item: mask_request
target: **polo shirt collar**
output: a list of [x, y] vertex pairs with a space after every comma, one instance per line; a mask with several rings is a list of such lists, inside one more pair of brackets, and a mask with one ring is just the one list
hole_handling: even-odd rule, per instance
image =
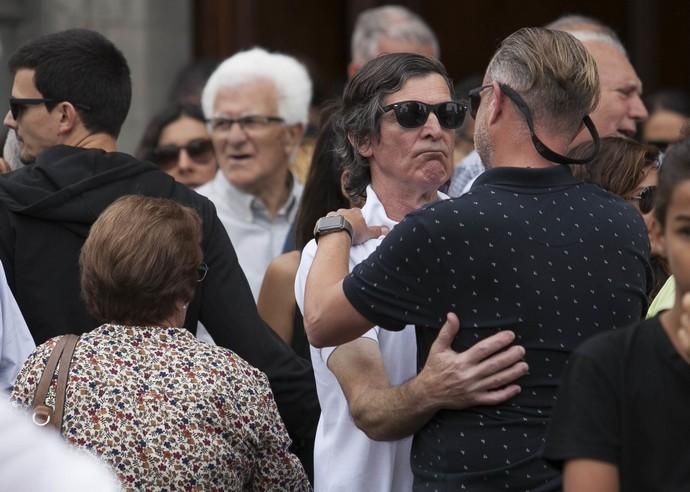
[[[266, 208], [263, 202], [253, 195], [241, 191], [229, 182], [220, 169], [216, 176], [217, 183], [221, 188], [226, 200], [230, 207], [238, 212], [238, 215], [242, 215], [246, 221], [252, 221], [255, 216], [263, 215], [267, 215]], [[277, 216], [289, 216], [298, 203], [303, 186], [295, 179], [293, 174], [289, 173], [288, 177], [290, 190], [288, 198], [284, 205], [279, 210]]]
[[499, 167], [488, 169], [475, 180], [472, 189], [485, 184], [511, 186], [515, 186], [523, 188], [543, 188], [559, 186], [566, 186], [580, 183], [581, 181], [574, 177], [569, 167], [564, 165], [555, 165], [548, 168]]

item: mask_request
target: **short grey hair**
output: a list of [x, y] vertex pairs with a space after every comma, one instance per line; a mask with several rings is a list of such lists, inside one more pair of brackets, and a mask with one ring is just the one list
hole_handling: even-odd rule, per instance
[[352, 61], [360, 64], [364, 64], [379, 55], [379, 43], [382, 38], [406, 41], [431, 46], [435, 58], [440, 59], [440, 50], [438, 41], [434, 33], [422, 18], [405, 8], [400, 6], [389, 5], [370, 9], [361, 12], [356, 21], [351, 41], [351, 51]]
[[568, 32], [582, 42], [600, 42], [606, 44], [615, 48], [627, 57], [627, 52], [622, 42], [616, 32], [609, 26], [597, 19], [577, 14], [568, 14], [560, 17], [545, 26], [548, 29]]
[[270, 53], [263, 49], [258, 47], [239, 52], [222, 62], [209, 78], [203, 90], [201, 99], [203, 111], [206, 118], [213, 117], [213, 109], [218, 91], [223, 87], [232, 87], [256, 80], [267, 80], [273, 83], [276, 89], [279, 115], [289, 124], [301, 123], [306, 126], [308, 119], [308, 114], [312, 93], [312, 82], [304, 65], [291, 56], [279, 53]]

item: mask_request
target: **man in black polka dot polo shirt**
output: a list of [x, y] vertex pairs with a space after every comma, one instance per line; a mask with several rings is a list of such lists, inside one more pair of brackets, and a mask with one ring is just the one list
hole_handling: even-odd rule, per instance
[[[567, 33], [527, 27], [507, 37], [491, 60], [482, 86], [471, 92], [470, 109], [476, 119], [475, 141], [479, 155], [489, 168], [463, 197], [434, 204], [408, 215], [385, 239], [377, 250], [346, 278], [350, 237], [343, 232], [322, 236], [306, 285], [305, 324], [312, 345], [327, 345], [357, 336], [375, 324], [394, 331], [408, 324], [416, 325], [420, 364], [424, 363], [431, 344], [449, 312], [456, 312], [462, 325], [452, 347], [459, 352], [500, 329], [511, 328], [517, 333], [517, 341], [526, 348], [530, 374], [519, 381], [523, 392], [502, 405], [440, 412], [416, 435], [411, 456], [416, 490], [525, 490], [540, 491], [560, 489], [560, 475], [540, 458], [545, 433], [566, 359], [574, 347], [593, 334], [640, 320], [646, 309], [646, 292], [651, 283], [647, 231], [638, 213], [623, 200], [573, 178], [566, 164], [579, 162], [563, 154], [584, 124], [597, 141], [598, 137], [588, 115], [598, 102], [599, 82], [595, 62], [579, 41]], [[338, 211], [353, 225], [352, 241], [357, 244], [380, 231], [366, 225], [355, 209]]]

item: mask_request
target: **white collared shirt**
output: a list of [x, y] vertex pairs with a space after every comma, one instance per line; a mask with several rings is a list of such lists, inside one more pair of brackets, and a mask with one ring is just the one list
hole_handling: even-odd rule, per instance
[[213, 180], [200, 187], [196, 191], [210, 199], [216, 207], [217, 213], [229, 236], [235, 249], [240, 265], [246, 276], [255, 299], [257, 299], [266, 269], [272, 260], [283, 252], [283, 248], [287, 234], [296, 214], [303, 187], [293, 176], [292, 183], [288, 199], [278, 212], [275, 218], [271, 219], [262, 201], [253, 195], [240, 191], [229, 182], [220, 169]]
[[[312, 346], [310, 350], [321, 410], [315, 442], [314, 457], [314, 483], [316, 492], [327, 492], [358, 490], [387, 491], [412, 491], [413, 478], [410, 464], [411, 436], [395, 441], [379, 442], [369, 439], [355, 424], [350, 415], [346, 398], [335, 376], [327, 366], [328, 358], [338, 347], [331, 347], [318, 349]], [[416, 342], [414, 327], [409, 324], [403, 331], [395, 332], [374, 327], [362, 336], [378, 343], [390, 382], [395, 387], [417, 375]], [[368, 185], [366, 193], [367, 198], [362, 213], [367, 225], [384, 225], [391, 229], [398, 224], [387, 216], [384, 207], [372, 187]], [[303, 250], [295, 284], [295, 294], [298, 307], [303, 311], [306, 280], [316, 252], [316, 242], [312, 239]], [[373, 252], [382, 240], [383, 236], [352, 247], [350, 251], [349, 266], [350, 271]], [[448, 198], [439, 192], [439, 199]]]

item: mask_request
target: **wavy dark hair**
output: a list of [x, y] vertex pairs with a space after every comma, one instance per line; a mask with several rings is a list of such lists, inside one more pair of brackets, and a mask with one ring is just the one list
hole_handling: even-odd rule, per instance
[[[627, 138], [613, 136], [600, 139], [600, 151], [587, 165], [571, 165], [573, 174], [586, 182], [593, 183], [612, 193], [625, 198], [636, 188], [638, 184], [645, 176], [649, 168], [658, 166], [660, 152], [656, 147], [638, 142]], [[581, 158], [591, 154], [594, 147], [593, 142], [589, 141], [576, 146], [570, 153], [572, 157]]]
[[340, 162], [347, 174], [344, 187], [351, 200], [357, 201], [364, 197], [366, 187], [372, 181], [368, 160], [359, 155], [357, 149], [358, 145], [367, 141], [377, 141], [380, 136], [380, 120], [385, 97], [401, 89], [407, 80], [432, 74], [440, 74], [447, 83], [451, 97], [454, 97], [454, 88], [443, 65], [438, 61], [421, 55], [405, 53], [395, 53], [381, 56], [370, 61], [349, 81], [344, 90], [341, 107], [335, 116], [334, 141], [335, 158]]

